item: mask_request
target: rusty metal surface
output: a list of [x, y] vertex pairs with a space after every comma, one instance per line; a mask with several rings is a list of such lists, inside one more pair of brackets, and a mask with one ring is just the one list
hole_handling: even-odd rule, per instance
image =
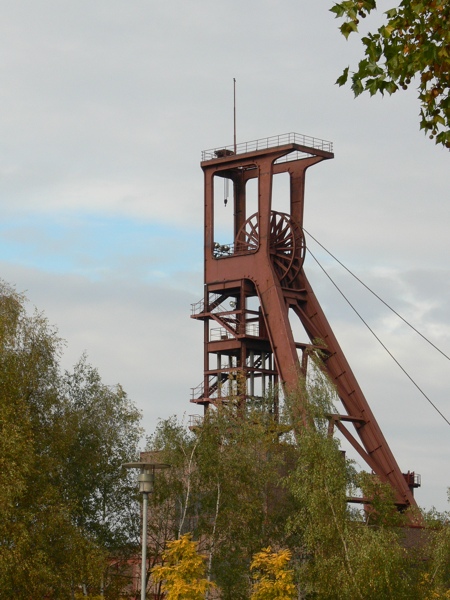
[[[346, 414], [331, 417], [330, 428], [337, 427], [373, 472], [395, 489], [397, 504], [401, 507], [415, 505], [411, 476], [402, 474], [388, 445], [308, 281], [303, 266], [305, 247], [302, 229], [306, 169], [320, 161], [333, 158], [331, 143], [295, 134], [287, 134], [236, 146], [237, 153], [226, 147], [205, 151], [201, 165], [204, 172], [204, 272], [205, 294], [203, 300], [195, 305], [191, 317], [204, 322], [204, 377], [202, 383], [193, 390], [192, 401], [205, 407], [223, 402], [252, 403], [281, 384], [286, 391], [298, 389], [298, 376], [306, 371], [310, 349], [320, 348], [324, 357], [324, 367], [335, 384]], [[233, 197], [227, 210], [233, 210], [231, 243], [221, 244], [214, 238], [219, 198], [214, 197], [217, 178], [230, 180], [233, 187]], [[273, 178], [282, 172], [289, 175], [289, 211], [273, 210]], [[299, 319], [308, 337], [308, 342], [295, 340], [289, 318], [289, 310]], [[246, 194], [248, 182], [255, 179], [257, 183], [257, 211], [250, 214]], [[273, 410], [277, 414], [277, 393], [272, 396]]]

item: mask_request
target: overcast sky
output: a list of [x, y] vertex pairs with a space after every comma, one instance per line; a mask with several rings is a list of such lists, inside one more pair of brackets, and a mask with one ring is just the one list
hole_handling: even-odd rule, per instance
[[[335, 157], [307, 171], [305, 228], [436, 345], [450, 356], [449, 154], [420, 133], [415, 89], [386, 98], [353, 98], [351, 90], [333, 85], [345, 66], [356, 64], [361, 49], [357, 40], [344, 41], [327, 3], [314, 0], [165, 0], [0, 0], [0, 277], [13, 284], [58, 327], [68, 346], [62, 362], [69, 369], [85, 350], [107, 384], [120, 383], [143, 412], [145, 429], [150, 433], [159, 418], [199, 412], [189, 401], [190, 389], [202, 381], [202, 324], [189, 319], [190, 305], [202, 296], [203, 179], [199, 164], [201, 150], [233, 143], [233, 78], [237, 79], [238, 143], [292, 131], [334, 141]], [[416, 494], [420, 506], [446, 509], [446, 489], [450, 484], [450, 428], [394, 363], [309, 258], [305, 269], [402, 470], [421, 473], [423, 486]], [[450, 361], [431, 348], [357, 284], [312, 241], [309, 246], [377, 334], [435, 404], [450, 419]]]

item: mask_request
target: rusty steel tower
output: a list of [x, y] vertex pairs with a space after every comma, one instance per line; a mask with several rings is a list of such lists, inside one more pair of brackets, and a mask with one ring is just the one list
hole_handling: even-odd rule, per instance
[[[343, 407], [342, 414], [330, 415], [330, 430], [336, 427], [375, 474], [395, 490], [397, 506], [402, 509], [414, 504], [413, 489], [420, 484], [413, 473], [402, 474], [314, 293], [303, 268], [305, 245], [303, 230], [304, 195], [306, 170], [313, 165], [334, 157], [331, 142], [292, 133], [202, 152], [201, 166], [204, 172], [204, 298], [192, 307], [191, 317], [204, 322], [204, 381], [192, 391], [192, 402], [208, 407], [233, 400], [242, 404], [269, 395], [277, 413], [277, 390], [281, 386], [286, 392], [297, 387], [299, 376], [306, 373], [309, 354], [320, 350], [325, 368], [335, 385]], [[293, 330], [294, 321], [301, 324], [306, 341], [295, 340]], [[274, 198], [274, 188], [284, 191], [284, 199]]]

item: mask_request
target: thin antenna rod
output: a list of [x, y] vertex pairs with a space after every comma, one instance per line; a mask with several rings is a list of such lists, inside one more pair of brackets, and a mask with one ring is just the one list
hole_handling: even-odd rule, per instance
[[234, 152], [236, 155], [237, 151], [236, 132], [236, 80], [237, 79], [233, 78], [233, 83], [234, 103]]

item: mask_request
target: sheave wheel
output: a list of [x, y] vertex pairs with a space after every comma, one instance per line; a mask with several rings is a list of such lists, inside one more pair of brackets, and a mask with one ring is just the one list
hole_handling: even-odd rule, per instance
[[[295, 278], [300, 269], [304, 259], [305, 251], [305, 245], [302, 231], [287, 213], [272, 211], [270, 219], [270, 240], [269, 245], [272, 264], [282, 284], [287, 286]], [[258, 216], [256, 212], [245, 221], [238, 233], [235, 244], [235, 253], [239, 254], [256, 252], [259, 247], [259, 237]]]

